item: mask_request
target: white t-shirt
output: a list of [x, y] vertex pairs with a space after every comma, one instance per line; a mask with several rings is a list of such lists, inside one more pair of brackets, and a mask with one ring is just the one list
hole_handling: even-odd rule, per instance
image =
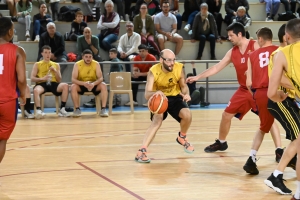
[[145, 19], [142, 19], [143, 26], [142, 31], [143, 34], [146, 34], [147, 33], [146, 28]]

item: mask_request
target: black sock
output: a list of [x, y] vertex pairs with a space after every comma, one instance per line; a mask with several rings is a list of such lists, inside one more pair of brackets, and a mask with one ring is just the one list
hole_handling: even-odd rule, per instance
[[77, 109], [80, 110], [79, 106], [78, 108], [77, 106], [76, 111]]
[[107, 107], [103, 107], [100, 109], [105, 109]]
[[31, 113], [30, 108], [30, 106], [31, 98], [26, 98], [26, 103], [24, 107], [27, 112], [30, 113]]
[[61, 108], [65, 107], [66, 104], [67, 103], [62, 101], [61, 104]]
[[41, 107], [36, 107], [37, 110], [41, 110]]

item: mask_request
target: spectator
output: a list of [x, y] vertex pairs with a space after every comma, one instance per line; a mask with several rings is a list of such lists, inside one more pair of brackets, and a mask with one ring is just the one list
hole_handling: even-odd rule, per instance
[[25, 36], [27, 41], [30, 41], [30, 32], [31, 18], [30, 14], [32, 10], [32, 3], [28, 0], [22, 0], [18, 2], [17, 3], [17, 7], [16, 5], [17, 11], [18, 22], [26, 25], [26, 32]]
[[[120, 21], [121, 21], [123, 22], [125, 18], [124, 10], [123, 5], [123, 4], [122, 0], [112, 0], [115, 5], [116, 3], [117, 7], [117, 12], [120, 17]], [[107, 0], [102, 0], [102, 4], [103, 2], [105, 5], [106, 1]]]
[[201, 4], [203, 3], [207, 3], [208, 5], [208, 12], [209, 12], [214, 16], [217, 26], [219, 36], [221, 35], [221, 31], [223, 19], [222, 14], [220, 12], [222, 5], [222, 0], [212, 0], [214, 1], [208, 0], [200, 0]]
[[61, 0], [50, 0], [50, 5], [52, 16], [52, 20], [55, 21], [56, 21], [56, 18], [58, 14], [59, 5], [59, 1]]
[[151, 16], [148, 14], [147, 13], [147, 6], [146, 4], [142, 4], [140, 8], [140, 14], [135, 16], [134, 19], [134, 32], [139, 33], [141, 37], [141, 43], [146, 45], [150, 44], [157, 52], [157, 55], [161, 54], [160, 53], [160, 51], [156, 43], [154, 38], [155, 30], [154, 23]]
[[158, 0], [137, 0], [135, 9], [134, 14], [134, 16], [138, 14], [139, 14], [141, 5], [144, 4], [146, 4], [148, 9], [148, 13], [149, 15], [154, 17], [157, 13], [161, 12], [161, 10]]
[[265, 3], [266, 5], [266, 21], [273, 21], [274, 19], [274, 17], [277, 13], [279, 9], [280, 5], [280, 0], [259, 0], [261, 4], [262, 3]]
[[210, 48], [211, 60], [216, 60], [215, 53], [215, 46], [216, 40], [221, 41], [219, 36], [218, 33], [216, 23], [212, 14], [208, 12], [208, 6], [206, 3], [202, 3], [200, 7], [200, 11], [196, 16], [193, 24], [193, 28], [192, 32], [191, 41], [193, 43], [197, 40], [199, 40], [199, 47], [197, 60], [201, 60], [202, 55], [205, 45], [207, 39], [210, 43]]
[[98, 95], [101, 91], [101, 101], [102, 105], [100, 115], [102, 117], [108, 117], [108, 113], [106, 111], [106, 106], [108, 93], [106, 84], [103, 81], [103, 75], [100, 67], [98, 62], [94, 61], [92, 55], [92, 50], [87, 49], [82, 52], [82, 59], [74, 64], [72, 75], [72, 80], [71, 93], [72, 99], [75, 109], [73, 115], [75, 117], [81, 116], [81, 111], [79, 105], [79, 99], [78, 94], [83, 95], [85, 92], [92, 91], [94, 95]]
[[[170, 11], [174, 16], [175, 14], [175, 16], [177, 20], [177, 30], [181, 30], [182, 22], [182, 17], [180, 13], [179, 12], [179, 0], [168, 0], [170, 5]], [[162, 8], [162, 3], [166, 0], [160, 0], [160, 4]]]
[[[225, 5], [226, 17], [225, 15], [224, 21], [227, 25], [228, 26], [232, 23], [234, 16], [235, 18], [237, 14], [236, 12], [238, 8], [238, 7], [243, 6], [245, 7], [247, 16], [250, 17], [248, 13], [249, 8], [249, 4], [247, 0], [226, 0]], [[273, 0], [269, 0], [271, 1]]]
[[[138, 64], [134, 64], [133, 71], [132, 81], [146, 81], [147, 79], [147, 75], [149, 71], [149, 70], [154, 63], [136, 63]], [[137, 62], [144, 61], [156, 61], [156, 57], [149, 53], [148, 54], [148, 49], [146, 45], [142, 44], [138, 46], [139, 52], [139, 53], [134, 59], [134, 61], [139, 61]], [[136, 106], [138, 105], [137, 98], [138, 87], [139, 83], [132, 83], [133, 100], [133, 104]], [[130, 102], [129, 102], [124, 105], [129, 106], [130, 106]], [[143, 104], [143, 106], [147, 106], [147, 104]]]
[[[205, 99], [205, 89], [203, 87], [199, 87], [199, 90], [196, 89], [196, 82], [192, 82], [194, 83], [187, 83], [188, 89], [189, 87], [189, 92], [191, 97], [191, 101], [188, 102], [188, 105], [198, 105], [200, 102], [200, 107], [206, 107], [210, 105], [210, 103], [209, 102], [205, 102], [204, 97]], [[197, 75], [196, 70], [194, 66], [194, 63], [192, 63], [193, 69], [193, 73], [189, 73], [187, 74], [187, 78], [192, 76], [196, 76]]]
[[105, 10], [103, 14], [101, 16], [97, 25], [97, 29], [101, 31], [99, 35], [98, 35], [100, 47], [106, 51], [109, 51], [112, 47], [112, 43], [116, 42], [118, 39], [119, 32], [120, 26], [120, 19], [118, 13], [114, 12], [114, 4], [111, 0], [107, 0], [105, 3]]
[[187, 23], [184, 29], [184, 30], [188, 32], [190, 30], [193, 23], [193, 21], [196, 15], [200, 10], [199, 11], [200, 5], [200, 0], [185, 0], [184, 3], [184, 12], [182, 16], [182, 20], [185, 21], [187, 21]]
[[50, 58], [52, 58], [51, 47], [46, 45], [41, 48], [42, 58], [40, 61], [35, 63], [32, 70], [31, 77], [31, 81], [36, 83], [33, 90], [34, 98], [35, 105], [37, 110], [35, 118], [40, 119], [46, 115], [41, 110], [40, 99], [40, 95], [46, 92], [52, 92], [56, 96], [61, 96], [61, 107], [58, 115], [61, 116], [68, 117], [70, 114], [65, 111], [65, 107], [67, 100], [69, 92], [69, 87], [67, 83], [61, 83], [61, 78], [60, 67], [58, 63], [52, 62]]
[[[117, 62], [121, 62], [120, 61], [117, 57], [118, 52], [116, 48], [112, 48], [111, 50], [110, 48], [109, 55], [110, 61], [113, 62], [115, 62], [110, 65], [110, 73], [113, 72], [119, 72], [123, 71], [123, 66]], [[115, 94], [113, 98], [113, 106], [112, 106], [113, 108], [117, 107], [121, 105], [121, 95], [119, 94]]]
[[51, 16], [47, 14], [47, 7], [45, 3], [41, 3], [39, 7], [39, 13], [35, 15], [34, 14], [33, 21], [33, 26], [34, 28], [32, 40], [37, 41], [41, 40], [40, 39], [40, 35], [45, 32], [47, 31], [47, 29], [46, 27], [49, 22], [52, 22]]
[[82, 9], [85, 16], [91, 16], [93, 15], [93, 11], [91, 7], [90, 8], [89, 3], [94, 3], [94, 8], [96, 8], [96, 16], [99, 11], [100, 14], [100, 5], [102, 1], [100, 0], [80, 0], [80, 1], [83, 5], [83, 9]]
[[10, 10], [10, 15], [11, 17], [15, 17], [16, 15], [16, 13], [15, 0], [6, 0], [6, 3], [8, 7], [9, 12]]
[[69, 38], [67, 38], [71, 41], [77, 41], [78, 36], [84, 35], [83, 34], [84, 28], [87, 27], [87, 23], [83, 21], [83, 12], [81, 11], [77, 11], [75, 14], [75, 19], [71, 24], [71, 32], [70, 30]]
[[[41, 39], [39, 42], [39, 53], [37, 61], [41, 60], [42, 58], [42, 54], [41, 54], [43, 50], [43, 46], [47, 45], [48, 47], [49, 45], [52, 50], [53, 48], [53, 52], [51, 52], [50, 60], [54, 62], [60, 63], [61, 62], [67, 62], [67, 57], [65, 49], [65, 44], [63, 36], [58, 32], [56, 30], [55, 24], [52, 22], [51, 22], [47, 24], [47, 32], [46, 32], [41, 35]], [[62, 73], [66, 67], [67, 66], [63, 66], [61, 69]]]
[[239, 22], [244, 25], [244, 26], [246, 33], [246, 38], [248, 39], [250, 38], [250, 34], [249, 34], [248, 30], [251, 24], [251, 18], [247, 17], [246, 12], [246, 11], [245, 7], [241, 6], [240, 6], [237, 11], [237, 16], [233, 19], [233, 23], [235, 22]]
[[287, 12], [291, 11], [298, 19], [299, 17], [299, 15], [296, 11], [296, 7], [297, 1], [295, 0], [280, 0], [281, 3], [285, 5], [284, 6], [286, 11]]
[[165, 49], [164, 45], [165, 41], [170, 41], [174, 43], [176, 43], [175, 54], [178, 60], [178, 55], [183, 45], [183, 39], [177, 32], [177, 22], [176, 18], [173, 14], [169, 13], [169, 2], [164, 2], [162, 5], [162, 12], [161, 12], [155, 16], [154, 21], [157, 33], [158, 43], [161, 50]]
[[[82, 54], [84, 50], [88, 49], [92, 51], [93, 59], [97, 61], [98, 62], [102, 62], [102, 60], [100, 56], [99, 55], [99, 50], [100, 50], [98, 38], [97, 36], [92, 35], [92, 32], [90, 28], [89, 27], [85, 27], [84, 30], [83, 35], [78, 37], [77, 42], [77, 49], [78, 53], [77, 57], [77, 61], [82, 60]], [[103, 70], [102, 67], [101, 69]]]
[[[118, 58], [121, 60], [126, 61], [130, 61], [132, 58], [133, 57], [138, 54], [138, 47], [141, 43], [141, 36], [137, 33], [132, 30], [134, 30], [134, 26], [132, 22], [127, 22], [126, 25], [126, 33], [120, 37], [118, 47], [118, 51], [119, 53]], [[131, 69], [130, 64], [126, 64], [125, 67], [127, 72], [131, 72]]]

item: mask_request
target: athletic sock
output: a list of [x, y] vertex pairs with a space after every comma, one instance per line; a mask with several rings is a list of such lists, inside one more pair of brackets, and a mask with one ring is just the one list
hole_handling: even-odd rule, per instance
[[250, 153], [251, 159], [252, 157], [253, 162], [256, 162], [256, 157], [257, 151], [252, 149], [251, 149]]
[[61, 103], [61, 107], [60, 107], [62, 110], [63, 106], [64, 108], [66, 104], [67, 103], [62, 101]]
[[284, 173], [278, 170], [275, 170], [273, 173], [274, 177], [276, 177], [281, 174], [282, 174]]
[[41, 110], [41, 107], [36, 107], [37, 110]]
[[180, 132], [180, 137], [185, 137], [186, 135], [186, 133]]
[[295, 199], [300, 199], [300, 181], [296, 181], [297, 183], [297, 189], [294, 195]]
[[218, 140], [222, 143], [225, 143], [227, 141], [225, 140]]
[[24, 107], [25, 109], [28, 113], [31, 113], [30, 108], [31, 98], [26, 98], [26, 103]]

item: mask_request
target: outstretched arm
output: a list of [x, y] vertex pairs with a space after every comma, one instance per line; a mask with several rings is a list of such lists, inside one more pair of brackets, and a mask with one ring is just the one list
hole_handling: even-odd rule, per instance
[[247, 62], [248, 68], [246, 74], [247, 78], [246, 79], [246, 85], [251, 94], [252, 94], [251, 88], [252, 84], [252, 67], [251, 62], [249, 57]]

